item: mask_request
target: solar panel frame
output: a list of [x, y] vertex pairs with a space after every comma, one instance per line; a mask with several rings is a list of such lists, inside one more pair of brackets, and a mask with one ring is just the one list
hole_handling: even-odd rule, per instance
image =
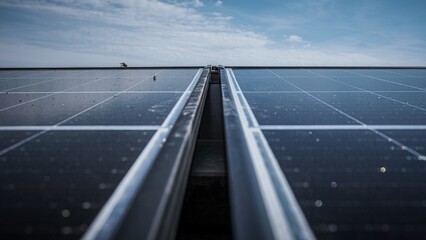
[[[222, 76], [222, 82], [223, 102], [229, 105], [224, 104], [225, 132], [227, 145], [228, 167], [231, 176], [233, 176], [235, 183], [230, 178], [231, 205], [234, 209], [238, 209], [239, 204], [249, 205], [254, 204], [252, 200], [242, 199], [238, 195], [239, 184], [250, 179], [255, 182], [249, 188], [256, 193], [261, 196], [263, 207], [258, 206], [261, 215], [265, 216], [270, 228], [259, 223], [257, 228], [250, 229], [251, 223], [244, 220], [245, 216], [242, 212], [247, 209], [234, 210], [233, 217], [235, 226], [237, 230], [236, 236], [239, 240], [245, 237], [253, 237], [245, 234], [253, 234], [252, 230], [254, 231], [258, 230], [258, 234], [267, 234], [262, 238], [289, 239], [315, 239], [285, 177], [279, 168], [277, 162], [262, 133], [256, 120], [247, 103], [235, 77], [231, 69], [220, 69], [225, 72]], [[248, 151], [243, 158], [236, 158], [236, 156], [241, 155], [241, 144], [238, 149], [232, 146], [230, 136], [234, 135], [231, 128], [227, 128], [226, 125], [237, 125], [242, 131], [245, 141], [242, 143], [246, 145]], [[244, 170], [251, 174], [251, 176], [245, 176], [237, 166], [245, 166], [235, 161], [244, 161], [246, 165]], [[228, 112], [233, 110], [238, 120], [227, 119], [232, 115]], [[228, 97], [232, 94], [232, 100]]]
[[[194, 85], [192, 90], [184, 92], [187, 96], [187, 101], [182, 102], [180, 114], [176, 116], [175, 123], [167, 126], [169, 130], [169, 135], [162, 139], [164, 143], [143, 183], [138, 190], [133, 201], [130, 205], [125, 217], [114, 235], [114, 239], [131, 239], [135, 238], [148, 239], [172, 239], [176, 235], [178, 218], [180, 211], [190, 170], [192, 157], [197, 137], [198, 130], [202, 115], [204, 103], [206, 100], [209, 84], [208, 85], [210, 69], [205, 68]], [[89, 234], [86, 239], [92, 239]], [[99, 239], [103, 239], [103, 236], [99, 236]]]

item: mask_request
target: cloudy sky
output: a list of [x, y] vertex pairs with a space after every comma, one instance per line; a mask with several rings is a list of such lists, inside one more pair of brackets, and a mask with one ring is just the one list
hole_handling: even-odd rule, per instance
[[131, 66], [194, 65], [219, 64], [232, 65], [426, 65], [426, 0], [266, 0], [262, 1], [250, 0], [188, 0], [184, 1], [172, 0], [40, 0], [36, 1], [22, 0], [0, 0], [0, 67], [83, 66], [118, 66], [121, 61]]

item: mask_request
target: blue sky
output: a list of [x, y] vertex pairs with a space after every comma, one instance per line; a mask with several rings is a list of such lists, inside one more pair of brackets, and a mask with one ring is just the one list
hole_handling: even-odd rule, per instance
[[130, 66], [193, 65], [219, 64], [228, 65], [420, 65], [426, 66], [426, 1], [418, 0], [364, 0], [358, 1], [336, 0], [299, 0], [289, 1], [268, 0], [264, 1], [190, 0], [185, 1], [125, 0], [120, 1], [102, 0], [60, 0], [16, 1], [1, 0], [0, 5], [0, 67], [119, 66], [119, 62], [125, 62]]

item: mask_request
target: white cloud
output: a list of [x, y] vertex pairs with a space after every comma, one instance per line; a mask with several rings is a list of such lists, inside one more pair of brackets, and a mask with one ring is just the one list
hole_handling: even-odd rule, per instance
[[202, 7], [204, 5], [201, 1], [197, 0], [193, 0], [193, 3], [194, 7]]
[[303, 47], [304, 48], [309, 48], [311, 47], [311, 43], [305, 40], [300, 36], [296, 35], [284, 35], [284, 38], [285, 42], [289, 43], [291, 48]]
[[291, 42], [304, 42], [303, 38], [297, 35], [291, 35], [287, 37], [286, 35], [286, 39]]
[[172, 3], [176, 6], [183, 7], [193, 7], [198, 8], [204, 6], [204, 3], [199, 0], [193, 0], [189, 1], [179, 2], [174, 1], [170, 2]]
[[215, 5], [217, 7], [219, 7], [223, 5], [223, 1], [219, 1], [221, 0], [217, 1], [216, 0]]

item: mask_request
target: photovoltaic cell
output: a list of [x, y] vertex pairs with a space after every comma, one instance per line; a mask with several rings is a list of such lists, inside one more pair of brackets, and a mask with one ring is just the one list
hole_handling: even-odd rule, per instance
[[370, 91], [416, 91], [416, 89], [411, 87], [400, 85], [396, 83], [394, 83], [390, 81], [386, 81], [375, 78], [371, 78], [362, 76], [356, 76], [352, 77], [328, 77], [332, 79], [337, 83], [341, 82], [342, 84], [346, 84], [346, 86], [351, 86], [359, 88]]
[[104, 100], [114, 95], [112, 94], [107, 94], [103, 93], [97, 94], [80, 93], [72, 94], [59, 93], [54, 95], [45, 95], [38, 99], [26, 102], [24, 100], [21, 104], [11, 105], [16, 107], [7, 108], [0, 112], [0, 125], [6, 126], [11, 125], [17, 126], [22, 125], [54, 125]]
[[402, 124], [400, 125], [408, 124], [421, 125], [426, 122], [426, 112], [415, 108], [411, 106], [385, 98], [371, 94], [371, 93], [360, 92], [358, 93], [335, 93], [331, 94], [323, 93], [313, 93], [314, 96], [342, 111], [358, 119], [367, 124], [374, 124], [378, 125], [383, 124]]
[[321, 76], [309, 76], [303, 77], [297, 76], [299, 77], [282, 77], [286, 80], [285, 81], [298, 87], [301, 88], [306, 91], [352, 91], [357, 90], [354, 88], [335, 81], [325, 78]]
[[309, 96], [302, 92], [294, 93], [275, 93], [247, 93], [245, 96], [259, 124], [264, 125], [322, 125], [345, 124], [356, 124], [356, 122]]
[[394, 70], [386, 70], [389, 72], [395, 73], [395, 75], [410, 76], [414, 76], [425, 77], [426, 75], [426, 70], [424, 69], [396, 69]]
[[153, 131], [53, 131], [45, 134], [1, 156], [1, 193], [2, 199], [1, 210], [2, 214], [0, 231], [3, 238], [22, 238], [26, 236], [37, 236], [44, 239], [56, 239], [62, 237], [76, 238], [82, 235], [98, 212], [104, 204], [153, 134]]
[[3, 149], [4, 149], [21, 141], [35, 134], [37, 132], [33, 131], [1, 131], [0, 138], [0, 148]]
[[63, 125], [161, 125], [181, 95], [176, 93], [126, 93], [118, 96], [72, 119]]
[[[411, 238], [424, 236], [425, 223], [423, 217], [426, 212], [423, 202], [425, 195], [425, 162], [416, 160], [414, 156], [371, 131], [263, 131], [312, 228], [317, 234], [317, 238], [332, 239], [359, 239], [380, 237], [384, 238], [389, 237], [398, 232], [401, 237]], [[420, 136], [424, 145], [424, 132]], [[409, 141], [405, 143], [409, 146], [413, 144]], [[382, 233], [377, 236], [371, 233]]]
[[379, 78], [383, 80], [384, 81], [388, 81], [397, 84], [401, 84], [410, 86], [412, 89], [417, 90], [425, 90], [426, 88], [426, 76], [422, 77], [399, 76], [386, 76], [386, 77]]
[[47, 93], [30, 93], [22, 94], [4, 93], [0, 93], [0, 109], [6, 108], [10, 106], [16, 105], [25, 102], [40, 98], [47, 95]]
[[298, 89], [287, 83], [282, 81], [281, 79], [277, 79], [274, 75], [269, 77], [260, 78], [242, 77], [240, 79], [240, 86], [242, 90], [247, 91], [298, 91]]

